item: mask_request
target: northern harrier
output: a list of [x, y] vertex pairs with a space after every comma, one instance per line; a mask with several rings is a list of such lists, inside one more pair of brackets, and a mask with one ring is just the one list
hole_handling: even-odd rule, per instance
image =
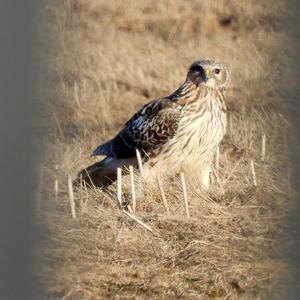
[[104, 186], [116, 179], [116, 168], [131, 165], [136, 166], [136, 148], [141, 152], [145, 169], [159, 171], [169, 175], [174, 175], [183, 170], [187, 170], [198, 176], [201, 183], [205, 188], [209, 187], [212, 162], [218, 147], [225, 133], [226, 127], [226, 108], [224, 100], [224, 93], [228, 80], [228, 73], [225, 67], [219, 63], [209, 60], [200, 60], [192, 64], [189, 68], [185, 82], [174, 92], [168, 96], [154, 100], [146, 104], [126, 123], [121, 131], [111, 140], [97, 147], [93, 153], [94, 156], [107, 156], [103, 160], [85, 169], [80, 172], [85, 180], [91, 179], [98, 186]]

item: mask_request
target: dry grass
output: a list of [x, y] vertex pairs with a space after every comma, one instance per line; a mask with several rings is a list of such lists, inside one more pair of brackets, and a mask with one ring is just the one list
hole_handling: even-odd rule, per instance
[[[46, 28], [51, 26], [51, 47], [48, 54], [50, 71], [45, 80], [49, 96], [46, 107], [48, 134], [44, 167], [45, 171], [43, 188], [46, 198], [41, 204], [41, 213], [45, 221], [41, 251], [45, 264], [39, 275], [45, 288], [44, 299], [206, 299], [210, 298], [239, 299], [263, 299], [281, 297], [285, 291], [281, 287], [288, 267], [281, 255], [281, 240], [290, 204], [288, 142], [290, 129], [282, 108], [281, 98], [290, 87], [289, 58], [292, 54], [281, 48], [292, 39], [283, 28], [289, 11], [281, 1], [240, 1], [236, 0], [208, 1], [129, 1], [65, 0], [46, 5]], [[227, 96], [230, 119], [228, 133], [220, 150], [219, 167], [215, 172], [217, 176], [209, 193], [200, 192], [196, 177], [187, 180], [190, 219], [186, 218], [182, 194], [178, 178], [162, 182], [170, 214], [166, 215], [157, 183], [144, 182], [137, 174], [135, 178], [137, 206], [135, 216], [153, 229], [152, 233], [117, 208], [115, 183], [106, 191], [93, 188], [77, 187], [73, 190], [76, 206], [76, 220], [72, 219], [68, 195], [67, 176], [96, 161], [88, 156], [96, 146], [116, 133], [137, 108], [149, 100], [172, 92], [184, 80], [187, 67], [198, 58], [213, 58], [223, 61], [230, 68], [231, 80]], [[126, 208], [131, 201], [130, 178], [123, 175], [122, 205]], [[266, 136], [266, 154], [263, 162], [261, 158], [263, 132]], [[253, 160], [257, 184], [255, 189], [250, 161]], [[58, 194], [55, 198], [55, 179], [58, 183]], [[286, 73], [285, 82], [280, 75]]]

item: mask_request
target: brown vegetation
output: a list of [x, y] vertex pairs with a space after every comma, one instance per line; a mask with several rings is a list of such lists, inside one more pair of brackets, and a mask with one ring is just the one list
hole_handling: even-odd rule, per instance
[[[42, 216], [45, 221], [41, 250], [45, 265], [38, 275], [45, 288], [44, 299], [207, 299], [214, 298], [237, 299], [262, 299], [280, 297], [284, 291], [281, 287], [288, 266], [280, 254], [281, 239], [290, 205], [288, 146], [290, 135], [289, 123], [282, 109], [281, 99], [292, 83], [289, 65], [290, 49], [283, 50], [283, 45], [289, 43], [291, 38], [285, 28], [284, 21], [289, 12], [281, 1], [243, 1], [233, 0], [211, 1], [139, 1], [65, 0], [46, 5], [46, 26], [51, 28], [51, 46], [47, 54], [49, 73], [44, 83], [49, 95], [46, 106], [48, 134], [44, 164], [43, 190], [46, 196], [40, 206]], [[158, 184], [145, 182], [135, 173], [136, 199], [137, 206], [134, 216], [151, 228], [152, 232], [118, 208], [116, 200], [116, 183], [106, 191], [94, 188], [74, 187], [76, 218], [72, 220], [68, 188], [68, 175], [75, 176], [80, 169], [96, 161], [90, 154], [95, 147], [114, 135], [128, 118], [145, 102], [171, 93], [184, 81], [188, 65], [199, 58], [212, 58], [222, 61], [229, 67], [231, 78], [227, 96], [229, 115], [228, 133], [220, 150], [219, 166], [216, 170], [211, 191], [207, 194], [200, 191], [196, 178], [187, 182], [187, 189], [190, 219], [186, 215], [179, 178], [162, 183], [169, 211], [167, 216]], [[123, 176], [122, 206], [125, 211], [131, 201], [130, 177]], [[265, 156], [262, 160], [262, 137], [265, 133]], [[55, 179], [59, 187], [55, 198]]]

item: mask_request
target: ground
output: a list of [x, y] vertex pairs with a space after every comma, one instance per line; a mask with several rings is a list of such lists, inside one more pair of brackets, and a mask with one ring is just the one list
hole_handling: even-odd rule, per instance
[[[139, 1], [65, 0], [46, 3], [41, 13], [47, 40], [42, 58], [46, 61], [47, 71], [42, 79], [44, 99], [42, 125], [46, 127], [43, 163], [41, 169], [41, 197], [38, 206], [41, 218], [41, 243], [38, 251], [42, 258], [42, 267], [37, 273], [43, 288], [42, 299], [253, 299], [282, 298], [286, 291], [283, 287], [290, 267], [282, 255], [284, 234], [289, 211], [292, 207], [290, 178], [291, 168], [288, 149], [291, 133], [288, 117], [284, 109], [283, 96], [291, 89], [293, 69], [289, 60], [293, 56], [292, 41], [287, 22], [291, 13], [284, 1], [240, 1], [236, 0], [204, 1]], [[117, 208], [115, 183], [106, 191], [92, 187], [73, 186], [75, 203], [76, 218], [72, 219], [67, 181], [69, 175], [73, 180], [80, 169], [98, 160], [89, 156], [95, 147], [113, 136], [140, 106], [152, 99], [170, 94], [185, 80], [187, 68], [193, 61], [204, 58], [220, 60], [230, 69], [230, 82], [226, 97], [228, 112], [227, 134], [220, 148], [219, 163], [215, 165], [212, 187], [209, 192], [200, 191], [197, 179], [186, 181], [190, 218], [186, 217], [180, 181], [176, 178], [162, 183], [170, 211], [168, 216], [165, 211], [157, 183], [144, 181], [136, 171], [135, 178], [137, 208], [134, 214], [141, 224]], [[132, 198], [129, 176], [123, 176], [123, 210], [127, 210]], [[265, 138], [265, 156], [262, 151], [264, 136]]]

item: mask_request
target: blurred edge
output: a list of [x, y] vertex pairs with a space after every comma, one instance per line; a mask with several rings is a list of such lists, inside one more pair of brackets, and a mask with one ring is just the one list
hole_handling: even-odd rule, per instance
[[[0, 5], [0, 39], [1, 43], [0, 52], [0, 99], [1, 103], [0, 114], [0, 187], [1, 192], [0, 213], [0, 299], [35, 299], [37, 284], [33, 275], [37, 261], [34, 257], [34, 244], [37, 237], [35, 225], [34, 204], [34, 196], [38, 186], [37, 166], [39, 155], [39, 137], [37, 126], [39, 107], [35, 91], [37, 79], [35, 59], [37, 54], [35, 48], [37, 13], [37, 4], [32, 1], [1, 0]], [[299, 270], [300, 264], [300, 221], [299, 217], [300, 209], [298, 200], [298, 207], [293, 212], [290, 219], [291, 231], [291, 237], [294, 241], [294, 248], [290, 249], [287, 254]], [[298, 130], [297, 134], [299, 138], [300, 126], [300, 85], [296, 91], [292, 91], [295, 96], [289, 102], [293, 112], [291, 122]], [[300, 175], [300, 166], [299, 143], [291, 144], [293, 164], [298, 168], [293, 180], [294, 186], [299, 189]], [[299, 273], [296, 272], [294, 283], [290, 288], [293, 292], [292, 299], [297, 299], [297, 295], [300, 294]], [[291, 24], [297, 41], [296, 47], [299, 47], [300, 37], [300, 24], [299, 19], [294, 19]], [[290, 0], [296, 11], [300, 9], [300, 1]], [[300, 75], [299, 68], [299, 59], [295, 62], [298, 80]]]
[[37, 115], [38, 109], [35, 93], [35, 86], [36, 80], [34, 63], [35, 57], [34, 47], [35, 39], [36, 4], [32, 1], [1, 0], [0, 5], [0, 98], [1, 103], [0, 114], [0, 187], [1, 194], [0, 211], [0, 299], [34, 299], [36, 284], [33, 278], [33, 268], [35, 264], [33, 251], [35, 238], [34, 209], [34, 194], [37, 184], [35, 168], [38, 154], [37, 148], [38, 144], [36, 128]]
[[[300, 184], [299, 186], [300, 178], [300, 62], [300, 18], [298, 13], [295, 13], [294, 18], [289, 22], [291, 33], [294, 38], [294, 45], [288, 45], [295, 48], [297, 52], [297, 55], [292, 67], [294, 76], [296, 76], [297, 86], [286, 98], [287, 108], [290, 113], [290, 121], [296, 138], [290, 145], [291, 155], [290, 160], [294, 169], [294, 172], [291, 179], [291, 183], [296, 193], [295, 205], [291, 211], [289, 221], [289, 231], [286, 235], [289, 245], [284, 255], [294, 268], [291, 278], [293, 280], [287, 282], [288, 298], [286, 299], [300, 299], [300, 198], [299, 200], [300, 192]], [[300, 1], [296, 0], [289, 0], [291, 6], [294, 11], [299, 13], [300, 7]]]

